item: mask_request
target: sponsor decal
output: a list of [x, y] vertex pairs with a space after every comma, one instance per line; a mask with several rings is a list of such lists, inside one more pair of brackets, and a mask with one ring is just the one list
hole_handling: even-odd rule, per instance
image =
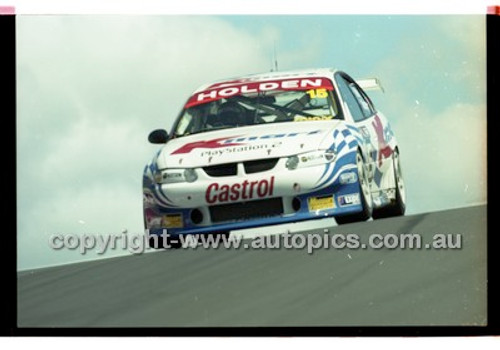
[[370, 134], [368, 130], [365, 126], [362, 126], [358, 129], [360, 130], [362, 135], [365, 140], [369, 142], [370, 138]]
[[302, 116], [298, 115], [294, 117], [294, 121], [319, 121], [332, 120], [333, 118], [334, 117], [330, 115], [318, 116]]
[[335, 203], [333, 194], [328, 196], [320, 197], [309, 197], [308, 199], [308, 203], [309, 211], [315, 211], [331, 209], [335, 208]]
[[387, 125], [384, 129], [384, 138], [387, 143], [389, 143], [392, 139], [394, 135], [394, 133], [391, 128], [389, 124], [387, 124]]
[[208, 150], [201, 153], [200, 156], [204, 157], [205, 156], [220, 156], [224, 154], [245, 152], [250, 151], [266, 150], [271, 151], [271, 149], [280, 147], [283, 144], [280, 142], [276, 142], [271, 144], [263, 144], [247, 145], [227, 148], [211, 150]]
[[167, 173], [163, 175], [163, 178], [166, 179], [178, 179], [184, 176], [183, 175], [182, 173]]
[[318, 99], [327, 98], [328, 96], [328, 94], [327, 89], [322, 88], [320, 89], [313, 89], [306, 91], [307, 95], [308, 93], [310, 97], [312, 99]]
[[250, 142], [259, 140], [278, 139], [284, 138], [295, 137], [301, 135], [309, 136], [314, 135], [316, 135], [322, 132], [322, 130], [313, 130], [315, 131], [301, 132], [284, 133], [272, 134], [267, 134], [260, 136], [241, 137], [233, 138], [229, 138], [223, 143], [244, 142]]
[[[190, 153], [192, 150], [200, 148], [209, 149], [214, 149], [225, 148], [233, 146], [243, 146], [251, 142], [280, 139], [283, 138], [295, 137], [299, 135], [304, 135], [309, 136], [316, 135], [322, 132], [322, 130], [313, 130], [315, 131], [303, 132], [298, 132], [274, 134], [267, 134], [260, 136], [254, 136], [244, 137], [234, 136], [204, 141], [198, 141], [185, 144], [183, 146], [171, 153], [170, 155]], [[220, 152], [204, 152], [203, 155], [208, 155], [210, 156], [223, 154]], [[269, 144], [260, 146], [265, 148], [276, 147], [280, 145], [280, 143], [274, 143], [274, 145]], [[243, 149], [240, 151], [253, 150], [249, 148], [247, 149]]]
[[188, 108], [199, 104], [206, 103], [224, 98], [228, 98], [233, 96], [247, 94], [256, 94], [269, 91], [278, 90], [288, 91], [295, 90], [323, 89], [328, 90], [332, 90], [333, 86], [330, 80], [326, 78], [299, 78], [295, 79], [287, 79], [270, 81], [250, 82], [245, 82], [243, 83], [236, 81], [214, 85], [207, 90], [196, 93], [190, 98], [185, 107]]
[[181, 213], [177, 214], [168, 214], [163, 216], [162, 219], [162, 227], [171, 228], [181, 228], [184, 226], [183, 223], [183, 217]]
[[190, 153], [193, 149], [200, 148], [206, 148], [211, 149], [224, 147], [241, 145], [241, 143], [226, 142], [225, 144], [222, 144], [222, 141], [226, 141], [235, 137], [227, 137], [225, 138], [219, 138], [211, 140], [205, 141], [199, 141], [188, 143], [171, 153], [172, 155], [177, 154], [181, 154]]
[[386, 191], [379, 191], [376, 195], [372, 194], [373, 202], [373, 203], [375, 207], [384, 206], [390, 203], [391, 199], [395, 201], [396, 195], [395, 190], [388, 190]]
[[378, 144], [379, 153], [378, 154], [378, 166], [380, 167], [382, 164], [382, 160], [391, 156], [392, 154], [392, 150], [388, 144], [385, 138], [385, 135], [383, 125], [381, 120], [379, 116], [377, 114], [372, 124], [377, 134]]
[[350, 184], [355, 183], [358, 179], [357, 174], [354, 172], [345, 172], [347, 173], [342, 173], [339, 178], [340, 183], [343, 184]]
[[207, 187], [205, 196], [207, 204], [212, 204], [230, 202], [234, 201], [255, 199], [269, 197], [273, 195], [274, 185], [274, 175], [269, 179], [265, 179], [252, 181], [246, 180], [241, 183], [237, 183], [230, 185], [227, 184], [221, 185], [217, 183], [212, 183]]
[[160, 175], [160, 178], [156, 180], [158, 184], [159, 183], [177, 183], [186, 181], [186, 180], [183, 173], [175, 171], [173, 172], [169, 170], [165, 170], [167, 171], [162, 171]]
[[359, 193], [352, 193], [354, 194], [349, 194], [340, 196], [338, 197], [338, 201], [340, 206], [344, 206], [355, 205], [360, 204], [360, 198]]
[[300, 157], [300, 161], [305, 163], [307, 162], [316, 161], [320, 161], [325, 158], [324, 154], [322, 153], [312, 153], [314, 154], [304, 155]]
[[146, 221], [146, 225], [148, 228], [153, 227], [157, 227], [161, 226], [162, 217], [158, 216], [157, 214], [154, 210], [149, 207], [145, 207], [144, 210], [144, 217]]

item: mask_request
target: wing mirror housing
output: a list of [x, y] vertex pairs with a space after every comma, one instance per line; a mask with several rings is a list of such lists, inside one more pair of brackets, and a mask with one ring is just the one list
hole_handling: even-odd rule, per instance
[[148, 141], [153, 144], [164, 144], [168, 141], [169, 137], [169, 136], [166, 130], [162, 129], [158, 129], [151, 131], [151, 132], [148, 137]]

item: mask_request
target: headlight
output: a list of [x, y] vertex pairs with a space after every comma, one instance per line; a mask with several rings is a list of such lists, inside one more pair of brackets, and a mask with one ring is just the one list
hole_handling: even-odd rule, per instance
[[290, 170], [293, 170], [297, 168], [299, 161], [298, 157], [296, 156], [293, 156], [289, 157], [286, 163], [286, 167]]
[[190, 168], [192, 169], [185, 169], [184, 172], [184, 177], [186, 181], [190, 183], [196, 181], [198, 177], [194, 169]]
[[293, 169], [307, 167], [320, 165], [334, 161], [336, 158], [336, 154], [333, 150], [329, 149], [330, 150], [324, 150], [314, 151], [306, 153], [296, 156], [292, 156], [287, 159], [286, 166], [288, 169], [293, 170]]
[[324, 154], [325, 158], [328, 162], [335, 160], [336, 156], [336, 152], [330, 149], [328, 150], [326, 150]]
[[154, 175], [154, 179], [156, 183], [161, 184], [165, 184], [187, 182], [193, 182], [197, 180], [197, 175], [195, 169], [166, 169], [162, 170], [158, 170]]

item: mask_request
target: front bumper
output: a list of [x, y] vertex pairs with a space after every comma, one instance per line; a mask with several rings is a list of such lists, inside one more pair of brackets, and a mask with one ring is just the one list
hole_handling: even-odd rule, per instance
[[146, 179], [144, 189], [144, 224], [151, 234], [161, 235], [166, 229], [170, 235], [197, 234], [241, 229], [303, 221], [358, 212], [362, 210], [356, 166], [349, 158], [345, 157], [340, 161], [323, 165], [291, 170], [285, 169], [268, 171], [244, 176], [224, 177], [215, 178], [201, 175], [196, 182], [188, 184], [182, 183], [163, 185], [154, 184]]

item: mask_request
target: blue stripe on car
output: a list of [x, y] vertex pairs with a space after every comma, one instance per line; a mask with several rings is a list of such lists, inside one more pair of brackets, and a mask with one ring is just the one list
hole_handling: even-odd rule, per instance
[[167, 203], [159, 197], [157, 192], [155, 191], [153, 191], [153, 196], [155, 199], [157, 201], [163, 205], [169, 207], [170, 207], [170, 204]]
[[154, 192], [158, 193], [159, 197], [162, 197], [163, 199], [162, 203], [163, 202], [168, 203], [166, 204], [170, 207], [179, 207], [173, 204], [172, 203], [172, 202], [165, 193], [164, 193], [161, 185], [157, 185], [156, 187], [156, 191]]
[[337, 150], [337, 153], [340, 153], [342, 149], [346, 146], [346, 143], [344, 139], [343, 141], [338, 144], [337, 148], [336, 152]]
[[380, 184], [382, 176], [382, 172], [377, 168], [375, 170], [374, 176], [374, 180], [378, 187], [379, 185], [380, 187]]
[[332, 163], [328, 163], [325, 167], [325, 169], [320, 178], [318, 181], [318, 182], [321, 181], [326, 174], [330, 168]]
[[354, 140], [355, 141], [351, 141], [348, 145], [350, 150], [351, 149], [356, 148], [358, 144], [358, 141]]
[[331, 172], [330, 170], [328, 177], [322, 181], [320, 178], [321, 183], [320, 183], [313, 188], [312, 191], [316, 190], [320, 188], [332, 180], [342, 167], [350, 163], [354, 163], [351, 161], [353, 160], [349, 161], [350, 156], [351, 156], [356, 152], [352, 151], [349, 151], [351, 152], [346, 153], [335, 162], [335, 166], [333, 168]]

